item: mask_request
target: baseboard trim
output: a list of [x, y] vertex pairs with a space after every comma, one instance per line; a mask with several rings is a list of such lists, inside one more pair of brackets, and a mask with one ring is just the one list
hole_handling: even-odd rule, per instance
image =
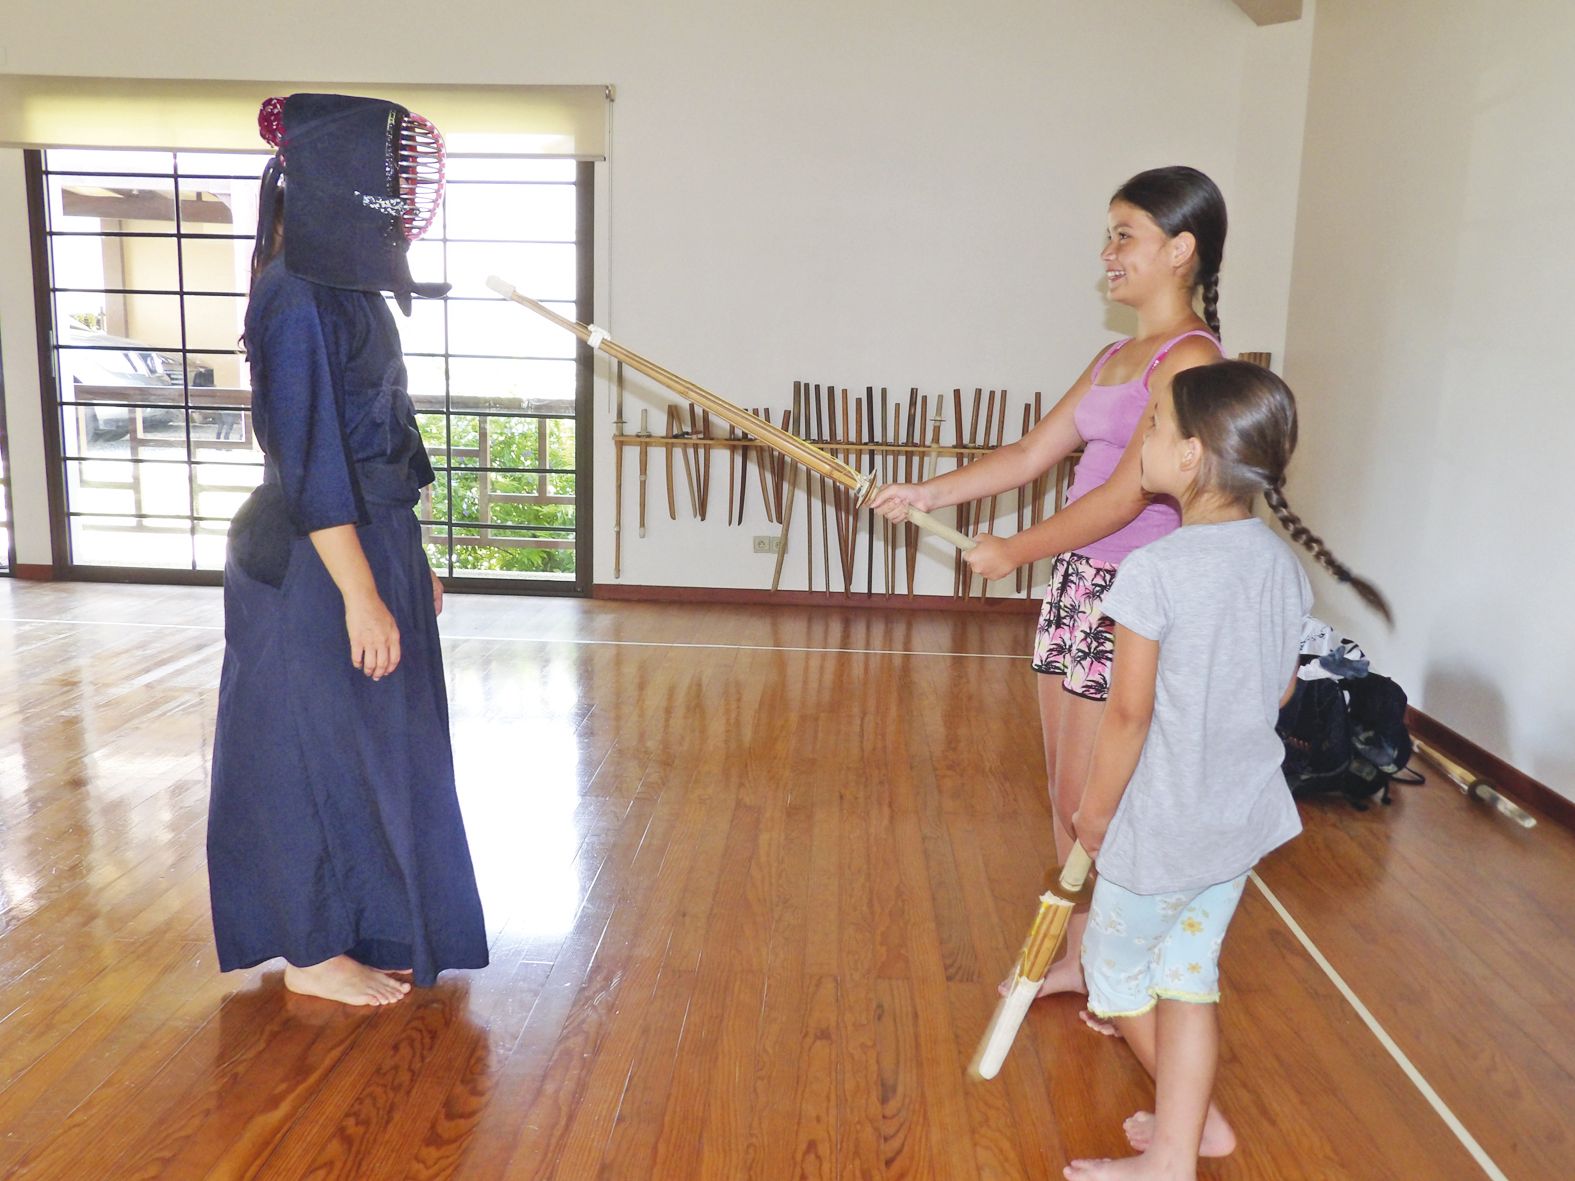
[[55, 577], [55, 571], [53, 565], [17, 563], [12, 570], [13, 577], [19, 580], [40, 581], [53, 581]]
[[1040, 609], [1040, 600], [1020, 598], [960, 599], [949, 596], [928, 595], [844, 594], [839, 592], [775, 591], [751, 589], [637, 585], [598, 583], [592, 587], [592, 598], [599, 600], [660, 603], [822, 607], [1020, 615], [1035, 615]]
[[1521, 805], [1575, 832], [1575, 802], [1529, 776], [1446, 725], [1414, 707], [1407, 707], [1407, 725], [1413, 735], [1436, 748], [1444, 755], [1477, 773], [1495, 788]]

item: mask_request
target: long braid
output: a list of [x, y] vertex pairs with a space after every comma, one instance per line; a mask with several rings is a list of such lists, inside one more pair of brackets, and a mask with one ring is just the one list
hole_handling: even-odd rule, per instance
[[1390, 608], [1381, 593], [1370, 583], [1356, 575], [1330, 552], [1322, 538], [1312, 532], [1289, 507], [1284, 495], [1282, 479], [1267, 487], [1263, 493], [1265, 502], [1292, 540], [1311, 554], [1314, 559], [1338, 581], [1351, 586], [1361, 598], [1388, 622], [1393, 623]]
[[1260, 492], [1293, 543], [1303, 548], [1338, 581], [1352, 587], [1365, 602], [1392, 624], [1392, 614], [1380, 591], [1340, 562], [1287, 504], [1284, 493], [1285, 474], [1297, 443], [1298, 427], [1295, 396], [1281, 379], [1266, 369], [1244, 361], [1222, 361], [1176, 373], [1171, 384], [1172, 405], [1181, 437], [1200, 441], [1205, 460], [1187, 494], [1209, 493], [1246, 508]]
[[1217, 270], [1201, 282], [1204, 319], [1217, 339], [1221, 335], [1220, 323], [1217, 310], [1219, 297], [1219, 274]]

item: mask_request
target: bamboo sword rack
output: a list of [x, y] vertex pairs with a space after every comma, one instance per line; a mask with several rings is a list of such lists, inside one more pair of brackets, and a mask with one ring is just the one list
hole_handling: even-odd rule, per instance
[[[880, 484], [929, 479], [941, 454], [950, 454], [958, 466], [1004, 442], [1008, 397], [991, 389], [979, 435], [982, 389], [975, 389], [967, 440], [962, 437], [963, 409], [961, 389], [954, 390], [954, 447], [941, 446], [945, 399], [937, 393], [931, 418], [929, 396], [910, 390], [904, 434], [901, 398], [893, 408], [883, 387], [879, 434], [873, 386], [850, 402], [847, 388], [841, 390], [839, 430], [837, 391], [795, 382], [792, 411], [783, 411], [779, 427], [769, 411], [746, 410], [611, 339], [603, 328], [571, 321], [494, 274], [487, 286], [582, 340], [591, 350], [603, 352], [619, 366], [619, 399], [615, 428], [614, 577], [621, 577], [623, 458], [629, 444], [639, 448], [640, 531], [645, 535], [650, 447], [665, 447], [668, 510], [675, 520], [678, 512], [673, 463], [675, 448], [682, 455], [692, 512], [703, 520], [709, 506], [712, 447], [727, 446], [730, 461], [729, 518], [733, 520], [733, 484], [742, 482], [737, 519], [743, 518], [749, 456], [754, 449], [768, 520], [782, 525], [773, 590], [780, 584], [794, 497], [801, 477], [809, 498], [813, 488], [819, 492], [823, 576], [829, 594], [831, 587], [829, 508], [834, 510], [843, 593], [853, 593], [858, 557], [861, 513], [869, 520], [865, 593], [874, 593], [876, 515], [863, 507]], [[954, 544], [954, 593], [964, 597], [972, 593], [972, 569], [962, 560], [980, 523], [993, 524], [1001, 497], [993, 495], [985, 502], [957, 506], [957, 530], [911, 506], [894, 535], [891, 522], [882, 517], [886, 594], [895, 591], [896, 535], [904, 542], [908, 594], [914, 594], [918, 528]], [[626, 434], [621, 379], [625, 364], [686, 401], [688, 428], [678, 407], [667, 406], [665, 434], [656, 437], [649, 429], [649, 410], [642, 410], [641, 430], [632, 438]], [[1043, 508], [1043, 490], [1053, 478], [1059, 509], [1069, 468], [1065, 463], [1032, 482], [1033, 500], [1017, 490], [1019, 528], [1027, 507], [1037, 522]], [[814, 587], [813, 512], [805, 511], [807, 586]], [[1029, 405], [1022, 406], [1024, 434], [1038, 420], [1042, 399], [1036, 394], [1032, 417]], [[710, 420], [713, 415], [728, 425], [728, 438], [712, 436]], [[1023, 589], [1024, 571], [1016, 572], [1019, 591]]]
[[[651, 410], [642, 410], [638, 431], [620, 417], [615, 424], [615, 577], [620, 574], [624, 529], [623, 477], [626, 451], [636, 449], [640, 473], [636, 499], [638, 537], [646, 536], [650, 511], [702, 521], [725, 517], [727, 526], [742, 525], [750, 502], [757, 499], [766, 522], [778, 529], [778, 560], [771, 589], [778, 589], [788, 551], [800, 552], [808, 589], [829, 594], [915, 594], [919, 530], [861, 509], [851, 492], [816, 472], [798, 467], [766, 442], [713, 418], [694, 403], [668, 407], [654, 431]], [[973, 461], [1007, 441], [1008, 391], [974, 389], [970, 406], [960, 389], [932, 396], [911, 388], [906, 398], [872, 386], [851, 398], [847, 387], [794, 382], [791, 407], [750, 411], [855, 468], [873, 474], [878, 484], [916, 482]], [[988, 529], [1005, 534], [1031, 527], [1062, 507], [1076, 455], [1036, 480], [997, 496], [956, 506], [957, 528], [968, 533]], [[953, 563], [953, 595], [960, 598], [984, 593], [985, 587], [958, 554]], [[1015, 573], [1015, 593], [1031, 596], [1043, 579], [1038, 565]], [[1042, 394], [1021, 405], [1021, 430], [1025, 435], [1044, 412]], [[717, 512], [723, 454], [727, 467], [723, 512]], [[666, 492], [649, 488], [653, 450], [660, 469], [655, 477]], [[803, 508], [795, 512], [794, 503], [802, 492]]]

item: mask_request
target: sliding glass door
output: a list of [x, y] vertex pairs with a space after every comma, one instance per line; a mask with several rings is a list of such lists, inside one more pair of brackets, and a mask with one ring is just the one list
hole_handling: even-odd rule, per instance
[[[48, 396], [58, 425], [61, 520], [73, 573], [208, 581], [221, 569], [228, 521], [261, 476], [262, 457], [252, 428], [249, 377], [240, 345], [261, 155], [51, 149], [40, 166], [54, 385]], [[455, 290], [442, 301], [419, 301], [410, 320], [398, 315], [419, 422], [439, 477], [420, 505], [430, 554], [440, 573], [475, 584], [571, 592], [588, 590], [588, 447], [589, 369], [574, 340], [493, 296], [484, 281], [494, 271], [569, 315], [589, 320], [591, 166], [569, 160], [452, 158], [448, 199], [433, 232], [412, 249], [411, 266], [418, 278], [448, 278]]]

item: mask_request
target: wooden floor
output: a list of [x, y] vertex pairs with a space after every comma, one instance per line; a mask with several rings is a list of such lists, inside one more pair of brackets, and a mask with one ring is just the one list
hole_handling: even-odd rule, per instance
[[[1034, 702], [1026, 619], [805, 609], [687, 608], [453, 596], [444, 623], [460, 786], [489, 920], [493, 963], [381, 1011], [351, 1011], [285, 993], [278, 964], [220, 976], [211, 945], [203, 850], [207, 769], [222, 638], [215, 590], [0, 583], [0, 1176], [126, 1181], [141, 1178], [506, 1178], [616, 1179], [935, 1178], [947, 1181], [1057, 1177], [1069, 1156], [1121, 1153], [1121, 1118], [1150, 1101], [1148, 1084], [1122, 1045], [1083, 1031], [1070, 998], [1039, 1003], [998, 1080], [970, 1083], [963, 1073], [1032, 907], [1051, 847]], [[1307, 834], [1259, 868], [1263, 880], [1423, 1080], [1409, 1077], [1258, 888], [1249, 890], [1226, 950], [1220, 1101], [1242, 1135], [1236, 1156], [1202, 1169], [1210, 1178], [1563, 1180], [1573, 1175], [1575, 839], [1550, 823], [1526, 832], [1433, 782], [1365, 815], [1337, 806], [1307, 811]], [[1428, 1085], [1491, 1162], [1481, 1165], [1422, 1092]]]

